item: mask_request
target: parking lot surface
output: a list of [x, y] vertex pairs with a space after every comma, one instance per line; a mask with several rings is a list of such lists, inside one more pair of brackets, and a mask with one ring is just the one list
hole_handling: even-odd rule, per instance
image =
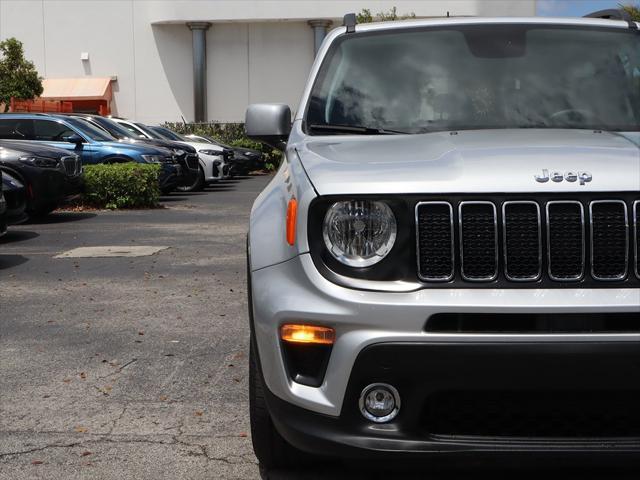
[[[251, 203], [270, 178], [258, 176], [217, 185], [200, 194], [167, 196], [164, 209], [146, 211], [55, 213], [38, 222], [14, 227], [0, 241], [0, 479], [51, 478], [67, 479], [164, 478], [259, 478], [249, 433], [247, 373], [248, 331], [247, 327], [244, 242]], [[77, 247], [170, 247], [150, 256], [122, 256], [90, 258], [53, 258]]]
[[[246, 309], [245, 264], [245, 236], [251, 203], [271, 177], [256, 176], [218, 184], [199, 194], [175, 195], [163, 199], [164, 209], [144, 211], [56, 213], [39, 222], [14, 227], [0, 242], [0, 479], [259, 479], [257, 463], [252, 451], [248, 415], [247, 357], [249, 336]], [[300, 472], [270, 472], [273, 479], [360, 478], [358, 468], [323, 464]], [[395, 474], [376, 470], [363, 476], [368, 479], [409, 478], [409, 474]], [[614, 478], [611, 471], [602, 474], [564, 473], [561, 478]], [[478, 474], [444, 475], [437, 478], [475, 478]], [[522, 473], [492, 476], [523, 479]], [[618, 478], [638, 478], [622, 471]]]

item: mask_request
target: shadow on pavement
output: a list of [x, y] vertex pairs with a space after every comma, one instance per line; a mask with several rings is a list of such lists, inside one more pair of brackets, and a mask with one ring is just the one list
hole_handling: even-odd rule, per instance
[[0, 270], [3, 270], [18, 266], [28, 261], [28, 258], [21, 255], [8, 255], [0, 254]]
[[66, 212], [54, 212], [42, 218], [31, 218], [24, 224], [34, 225], [53, 224], [77, 221], [84, 220], [96, 217], [97, 213], [83, 212]]
[[38, 233], [32, 231], [18, 230], [13, 230], [9, 226], [9, 230], [6, 235], [0, 238], [0, 244], [5, 244], [24, 241], [39, 237]]

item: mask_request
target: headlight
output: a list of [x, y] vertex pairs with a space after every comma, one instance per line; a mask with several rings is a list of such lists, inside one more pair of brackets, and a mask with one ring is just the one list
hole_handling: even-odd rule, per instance
[[44, 168], [57, 168], [59, 164], [58, 160], [50, 158], [38, 157], [32, 156], [34, 157], [23, 157], [19, 159], [22, 163], [33, 166]]
[[160, 163], [164, 160], [162, 156], [156, 155], [142, 155], [142, 158], [146, 161], [150, 163]]
[[392, 210], [386, 203], [367, 200], [337, 201], [328, 210], [325, 216], [323, 226], [323, 236], [325, 244], [330, 253], [340, 262], [351, 267], [364, 267], [374, 265], [383, 259], [391, 250], [395, 242], [397, 230], [396, 220]]
[[222, 155], [222, 152], [214, 150], [210, 150], [204, 149], [206, 150], [200, 150], [199, 153], [201, 153], [205, 155], [218, 156]]

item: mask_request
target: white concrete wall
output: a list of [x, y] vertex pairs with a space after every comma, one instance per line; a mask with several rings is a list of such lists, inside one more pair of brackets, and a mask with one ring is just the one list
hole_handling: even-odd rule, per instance
[[[154, 0], [0, 0], [0, 39], [14, 36], [24, 43], [27, 57], [33, 61], [43, 77], [117, 76], [114, 93], [115, 114], [150, 123], [193, 119], [193, 91], [191, 33], [185, 24], [189, 21], [206, 21], [214, 23], [207, 34], [208, 90], [208, 119], [223, 121], [242, 121], [246, 105], [252, 102], [273, 101], [297, 105], [313, 59], [313, 32], [306, 22], [311, 19], [332, 19], [339, 22], [343, 14], [368, 8], [374, 13], [396, 7], [399, 13], [413, 12], [420, 17], [450, 15], [535, 16], [535, 0], [208, 0], [176, 1]], [[90, 52], [90, 62], [80, 61], [80, 52]]]

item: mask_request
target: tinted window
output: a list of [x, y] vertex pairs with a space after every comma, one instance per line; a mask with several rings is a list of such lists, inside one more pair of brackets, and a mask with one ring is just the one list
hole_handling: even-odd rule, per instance
[[34, 120], [34, 139], [42, 141], [54, 141], [59, 142], [64, 141], [64, 138], [76, 133], [65, 125], [59, 122], [51, 120]]
[[33, 139], [33, 121], [29, 119], [1, 118], [0, 121], [0, 138], [4, 139], [21, 140], [28, 140]]
[[101, 128], [95, 126], [83, 119], [75, 118], [69, 118], [67, 121], [75, 128], [79, 130], [83, 135], [89, 138], [94, 141], [113, 141], [114, 137], [107, 132]]
[[307, 128], [312, 125], [339, 125], [367, 127], [416, 133], [432, 131], [492, 128], [567, 128], [635, 131], [640, 130], [640, 44], [637, 32], [621, 28], [593, 28], [541, 25], [506, 25], [484, 24], [384, 31], [345, 35], [334, 42], [322, 66], [312, 91], [306, 117]]

